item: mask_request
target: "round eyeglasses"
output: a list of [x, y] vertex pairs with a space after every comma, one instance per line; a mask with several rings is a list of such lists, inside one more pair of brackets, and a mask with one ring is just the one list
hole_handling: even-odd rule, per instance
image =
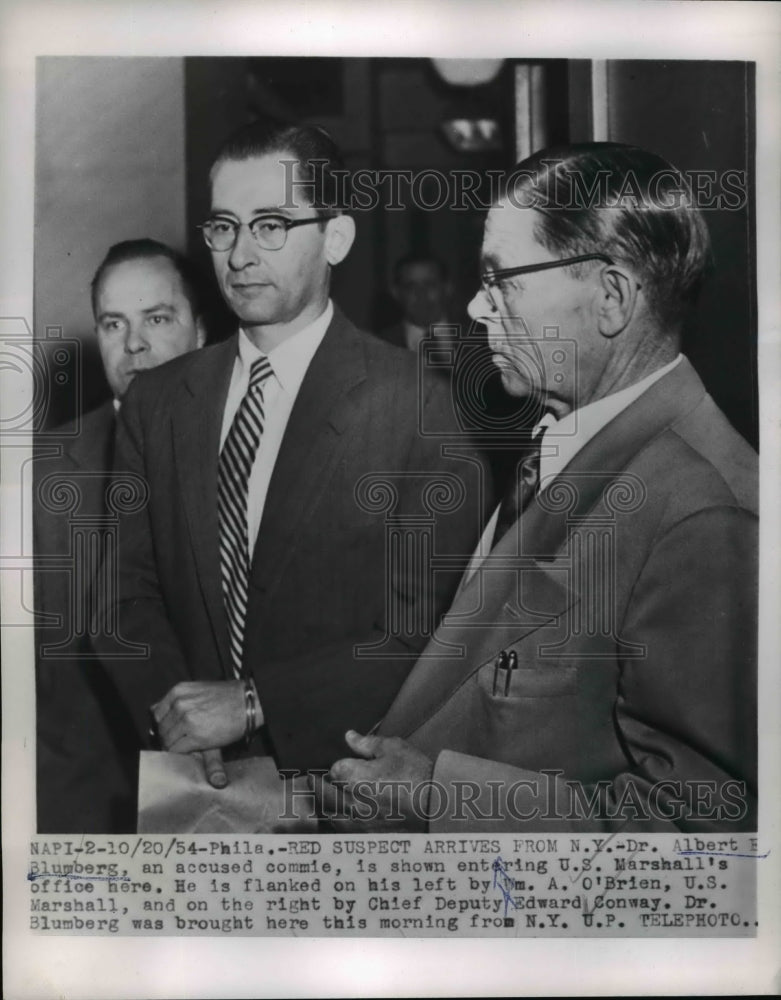
[[297, 227], [327, 221], [331, 216], [319, 215], [302, 219], [290, 219], [283, 216], [265, 215], [251, 220], [247, 224], [225, 217], [217, 216], [198, 226], [202, 233], [205, 242], [210, 249], [219, 252], [229, 251], [235, 246], [241, 226], [246, 225], [258, 245], [265, 250], [274, 251], [282, 249], [286, 243], [288, 231]]

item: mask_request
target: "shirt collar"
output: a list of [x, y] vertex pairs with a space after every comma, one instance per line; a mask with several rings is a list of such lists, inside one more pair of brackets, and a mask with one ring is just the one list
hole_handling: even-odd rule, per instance
[[[310, 324], [274, 348], [267, 356], [272, 367], [274, 376], [285, 392], [295, 393], [299, 388], [310, 363], [326, 332], [333, 318], [334, 311], [333, 302], [329, 299], [324, 312]], [[242, 372], [248, 375], [253, 362], [264, 355], [249, 338], [244, 329], [240, 328], [238, 342], [238, 357]]]
[[604, 397], [573, 411], [558, 421], [550, 414], [546, 414], [533, 430], [533, 436], [541, 431], [543, 435], [540, 463], [540, 488], [545, 490], [554, 477], [565, 468], [585, 444], [656, 382], [675, 368], [681, 361], [683, 356], [679, 354], [674, 360], [633, 385]]

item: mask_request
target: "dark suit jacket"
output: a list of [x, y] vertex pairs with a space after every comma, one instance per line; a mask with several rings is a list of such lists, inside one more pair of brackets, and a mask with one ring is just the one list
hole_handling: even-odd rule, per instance
[[404, 322], [398, 322], [379, 331], [376, 335], [391, 345], [404, 349], [408, 349], [405, 336]]
[[[433, 650], [414, 667], [378, 731], [407, 738], [435, 760], [434, 779], [448, 789], [451, 805], [439, 816], [439, 800], [432, 797], [432, 830], [507, 829], [606, 829], [626, 818], [635, 829], [750, 829], [755, 825], [756, 757], [757, 467], [755, 452], [732, 430], [685, 359], [596, 435], [526, 511], [458, 595], [435, 637], [438, 644], [450, 643], [455, 656]], [[503, 650], [518, 654], [505, 696], [505, 671], [495, 672], [496, 656]], [[473, 802], [458, 814], [457, 783], [472, 782]], [[572, 786], [583, 801], [596, 796], [592, 814], [573, 799]], [[698, 811], [692, 804], [698, 788], [703, 798]]]
[[[456, 433], [464, 457], [442, 455], [442, 438], [426, 436], [427, 426], [456, 427], [446, 381], [429, 380], [419, 392], [415, 358], [357, 330], [337, 311], [301, 385], [273, 471], [252, 563], [244, 648], [245, 667], [254, 677], [277, 761], [282, 768], [326, 768], [344, 749], [343, 734], [350, 724], [369, 727], [381, 718], [433, 628], [433, 621], [448, 605], [481, 527], [480, 493], [483, 470], [476, 455]], [[121, 407], [117, 466], [145, 477], [150, 488], [148, 507], [128, 517], [122, 527], [118, 608], [122, 638], [149, 646], [147, 659], [114, 661], [108, 664], [134, 712], [140, 734], [147, 733], [149, 700], [139, 701], [134, 692], [154, 688], [160, 698], [179, 680], [231, 677], [227, 625], [220, 579], [216, 491], [221, 420], [236, 353], [236, 338], [179, 359], [137, 378]], [[441, 564], [435, 573], [422, 554], [393, 569], [393, 560], [401, 551], [390, 540], [388, 516], [420, 534], [434, 528], [433, 552]], [[445, 493], [424, 489], [433, 480], [445, 481]], [[368, 657], [354, 656], [355, 645], [373, 646]], [[148, 679], [141, 686], [132, 679], [142, 672]]]
[[[38, 831], [44, 833], [84, 832], [95, 833], [124, 832], [134, 829], [135, 803], [129, 720], [113, 686], [91, 653], [86, 627], [77, 620], [81, 598], [87, 598], [92, 584], [88, 552], [73, 553], [70, 532], [73, 517], [99, 525], [106, 512], [105, 498], [113, 461], [115, 418], [112, 401], [83, 416], [80, 427], [74, 422], [41, 436], [36, 443], [34, 504], [35, 604], [40, 619], [36, 629]], [[72, 589], [75, 584], [82, 596], [76, 597]], [[80, 586], [77, 579], [87, 573]]]

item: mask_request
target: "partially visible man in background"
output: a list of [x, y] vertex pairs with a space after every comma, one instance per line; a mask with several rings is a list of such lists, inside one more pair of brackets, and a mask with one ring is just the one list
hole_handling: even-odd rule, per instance
[[99, 347], [107, 379], [114, 395], [114, 409], [124, 395], [135, 375], [204, 345], [206, 337], [197, 278], [188, 259], [161, 243], [148, 238], [122, 242], [111, 247], [96, 273], [91, 285], [92, 305]]
[[[36, 632], [37, 672], [37, 791], [39, 832], [124, 832], [135, 828], [135, 744], [120, 700], [104, 671], [90, 654], [86, 611], [99, 553], [74, 548], [71, 539], [72, 515], [96, 528], [107, 515], [106, 498], [113, 461], [116, 415], [125, 392], [137, 374], [204, 345], [205, 335], [196, 276], [188, 260], [166, 245], [150, 239], [137, 239], [112, 245], [91, 282], [92, 307], [101, 360], [113, 398], [73, 422], [51, 431], [37, 447], [34, 500], [34, 545], [38, 563], [35, 578], [35, 610], [46, 617]], [[64, 510], [57, 499], [71, 495], [76, 503]], [[46, 561], [59, 559], [60, 567], [46, 567]]]
[[390, 343], [415, 351], [423, 339], [428, 336], [453, 339], [451, 311], [452, 288], [445, 263], [433, 254], [422, 252], [407, 254], [399, 259], [394, 266], [392, 294], [402, 313], [400, 321], [379, 334]]
[[448, 377], [459, 426], [479, 440], [491, 467], [495, 485], [500, 490], [511, 472], [512, 452], [519, 436], [528, 433], [531, 426], [527, 405], [505, 391], [500, 374], [493, 362], [482, 320], [475, 321], [466, 313], [459, 314], [453, 303], [453, 287], [447, 266], [441, 258], [428, 251], [417, 251], [401, 256], [394, 265], [392, 295], [402, 311], [401, 320], [379, 332], [382, 339], [419, 355], [419, 370], [435, 369]]

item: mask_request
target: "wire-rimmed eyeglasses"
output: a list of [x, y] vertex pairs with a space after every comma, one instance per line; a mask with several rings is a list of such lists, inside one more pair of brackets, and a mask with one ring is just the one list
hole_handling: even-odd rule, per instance
[[286, 243], [288, 231], [297, 227], [326, 221], [332, 216], [320, 215], [299, 219], [292, 219], [276, 215], [263, 215], [244, 223], [225, 217], [217, 216], [198, 226], [208, 247], [216, 252], [227, 252], [235, 246], [241, 226], [246, 225], [258, 245], [265, 250], [274, 251], [282, 249]]
[[480, 275], [481, 286], [489, 301], [494, 308], [498, 308], [491, 291], [503, 280], [529, 273], [547, 270], [586, 262], [594, 260], [599, 260], [609, 265], [615, 264], [613, 259], [604, 254], [594, 253], [575, 256], [536, 264], [519, 266], [485, 271]]

